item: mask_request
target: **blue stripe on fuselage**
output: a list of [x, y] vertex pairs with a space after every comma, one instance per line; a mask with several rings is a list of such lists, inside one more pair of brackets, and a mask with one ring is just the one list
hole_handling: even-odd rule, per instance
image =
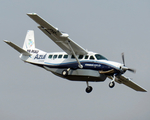
[[[91, 60], [89, 61], [81, 61], [79, 62], [83, 65], [83, 69], [86, 69], [99, 70], [107, 71], [113, 69], [117, 72], [119, 72], [119, 70], [114, 66], [108, 63], [107, 63], [100, 61], [95, 61]], [[78, 69], [78, 64], [75, 60], [74, 62], [69, 62], [56, 64], [45, 62], [45, 66], [52, 68], [65, 68]]]

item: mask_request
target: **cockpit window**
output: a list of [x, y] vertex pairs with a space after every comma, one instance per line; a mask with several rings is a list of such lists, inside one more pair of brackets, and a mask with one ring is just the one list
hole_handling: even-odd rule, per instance
[[98, 59], [96, 60], [103, 60], [101, 59], [106, 60], [107, 60], [105, 57], [99, 54], [97, 54], [94, 56]]

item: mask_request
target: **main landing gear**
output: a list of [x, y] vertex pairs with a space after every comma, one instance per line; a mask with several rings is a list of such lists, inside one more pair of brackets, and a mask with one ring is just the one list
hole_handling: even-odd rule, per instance
[[64, 70], [63, 69], [62, 74], [65, 78], [67, 76], [69, 71], [70, 71], [70, 68], [66, 69], [68, 70]]
[[[90, 93], [93, 89], [91, 86], [90, 87], [88, 81], [86, 81], [87, 85], [87, 88], [84, 90], [88, 93]], [[68, 72], [70, 71], [70, 68], [66, 69], [68, 70], [64, 70], [63, 69], [62, 74], [64, 77], [68, 76]]]
[[86, 81], [87, 85], [87, 88], [84, 90], [88, 93], [90, 93], [93, 89], [90, 85], [89, 87], [88, 81]]

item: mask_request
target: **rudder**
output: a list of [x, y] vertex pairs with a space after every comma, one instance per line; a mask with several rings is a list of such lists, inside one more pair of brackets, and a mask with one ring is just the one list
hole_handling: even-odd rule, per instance
[[34, 49], [35, 47], [35, 42], [34, 35], [34, 31], [32, 30], [28, 30], [26, 36], [23, 47], [24, 50], [30, 49]]

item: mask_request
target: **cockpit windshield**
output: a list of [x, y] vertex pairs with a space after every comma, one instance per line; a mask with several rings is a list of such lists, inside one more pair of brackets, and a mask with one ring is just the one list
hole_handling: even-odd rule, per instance
[[99, 54], [95, 54], [96, 59], [99, 60], [109, 60], [103, 56]]

